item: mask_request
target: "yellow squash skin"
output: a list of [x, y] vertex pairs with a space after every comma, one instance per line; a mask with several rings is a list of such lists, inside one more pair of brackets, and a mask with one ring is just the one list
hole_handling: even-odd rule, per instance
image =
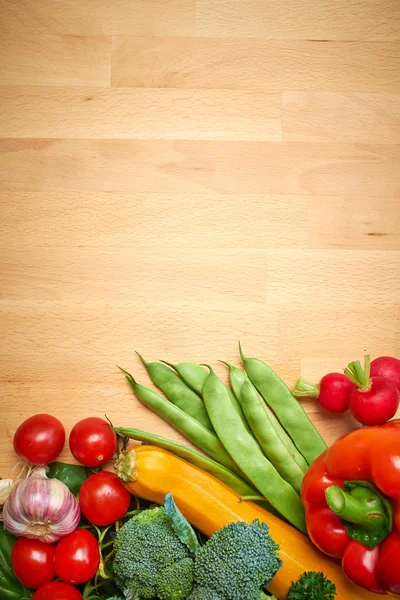
[[249, 523], [256, 519], [263, 521], [269, 525], [271, 535], [280, 547], [280, 556], [284, 564], [267, 589], [281, 600], [285, 598], [291, 582], [297, 580], [304, 571], [323, 571], [336, 586], [338, 600], [377, 600], [378, 596], [351, 583], [342, 572], [340, 564], [319, 552], [304, 535], [265, 510], [250, 502], [241, 502], [238, 494], [212, 476], [191, 464], [162, 449], [145, 445], [130, 449], [117, 463], [116, 469], [126, 488], [134, 495], [162, 505], [167, 492], [171, 493], [178, 507], [191, 524], [209, 538], [214, 531], [232, 522], [242, 520]]

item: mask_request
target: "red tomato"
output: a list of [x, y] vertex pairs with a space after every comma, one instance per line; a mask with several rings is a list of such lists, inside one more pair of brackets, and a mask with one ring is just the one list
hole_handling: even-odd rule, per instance
[[36, 539], [31, 539], [20, 537], [15, 542], [12, 549], [11, 560], [13, 570], [16, 576], [22, 584], [29, 588], [35, 589], [55, 579], [56, 575], [53, 564], [55, 551], [55, 544], [48, 544]]
[[56, 418], [51, 415], [45, 414], [37, 414], [24, 421], [18, 428], [14, 435], [13, 442], [15, 452], [23, 459], [36, 465], [46, 465], [55, 460], [58, 456], [63, 448], [65, 441], [65, 431], [61, 422]]
[[109, 525], [124, 516], [129, 507], [130, 501], [130, 494], [123, 485], [116, 474], [106, 471], [101, 471], [90, 476], [83, 484], [80, 490], [79, 499], [81, 510], [84, 516], [92, 523], [96, 525], [103, 526]]
[[98, 542], [92, 533], [84, 529], [78, 529], [63, 538], [57, 544], [54, 557], [54, 565], [57, 576], [63, 581], [70, 584], [79, 584], [84, 583], [91, 579], [95, 574], [99, 566], [100, 558]]
[[90, 467], [95, 467], [105, 463], [112, 458], [116, 450], [117, 444], [117, 438], [116, 434], [111, 428], [107, 421], [97, 417], [89, 417], [77, 423], [72, 429], [69, 438], [69, 445], [72, 453], [76, 460], [83, 465]]
[[53, 582], [45, 585], [39, 588], [32, 596], [32, 600], [82, 600], [82, 596], [80, 592], [74, 587], [70, 585], [66, 584], [62, 582]]

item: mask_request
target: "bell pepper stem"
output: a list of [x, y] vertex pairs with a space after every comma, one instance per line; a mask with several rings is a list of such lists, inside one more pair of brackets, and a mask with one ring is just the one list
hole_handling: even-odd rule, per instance
[[386, 516], [382, 513], [371, 513], [371, 509], [365, 501], [365, 503], [355, 498], [338, 486], [331, 486], [326, 491], [326, 496], [327, 502], [332, 511], [345, 521], [359, 525], [360, 525], [369, 529], [373, 529], [379, 520]]
[[325, 491], [325, 495], [328, 506], [342, 521], [350, 537], [371, 548], [385, 539], [393, 527], [393, 512], [391, 503], [373, 486], [367, 482], [359, 481], [346, 481], [343, 488], [336, 485], [328, 487]]

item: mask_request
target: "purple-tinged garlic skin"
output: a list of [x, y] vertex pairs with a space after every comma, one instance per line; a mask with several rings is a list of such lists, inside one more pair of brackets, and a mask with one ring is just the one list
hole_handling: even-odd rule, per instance
[[65, 484], [56, 479], [48, 479], [45, 474], [36, 471], [29, 477], [16, 483], [11, 490], [3, 509], [3, 517], [4, 527], [12, 534], [18, 537], [22, 536], [32, 539], [39, 539], [46, 543], [52, 543], [75, 530], [79, 524], [80, 518], [80, 509], [78, 501]]

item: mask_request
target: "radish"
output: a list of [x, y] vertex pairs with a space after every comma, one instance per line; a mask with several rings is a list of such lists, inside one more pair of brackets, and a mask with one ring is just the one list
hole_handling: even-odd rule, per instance
[[397, 387], [400, 392], [400, 360], [396, 358], [387, 356], [383, 356], [373, 360], [371, 363], [371, 376], [382, 376], [392, 381]]
[[350, 363], [344, 371], [345, 374], [357, 387], [351, 391], [349, 399], [349, 409], [354, 418], [359, 422], [364, 425], [370, 426], [382, 424], [391, 419], [395, 414], [398, 408], [400, 400], [400, 393], [393, 381], [379, 375], [370, 377], [370, 357], [367, 355], [364, 360], [364, 370], [359, 361]]
[[317, 398], [319, 406], [326, 411], [333, 413], [342, 413], [349, 409], [349, 397], [350, 393], [355, 387], [354, 383], [345, 375], [340, 373], [331, 373], [326, 375], [320, 380], [319, 384], [313, 384], [301, 377], [297, 381], [293, 394], [297, 397], [308, 397]]

